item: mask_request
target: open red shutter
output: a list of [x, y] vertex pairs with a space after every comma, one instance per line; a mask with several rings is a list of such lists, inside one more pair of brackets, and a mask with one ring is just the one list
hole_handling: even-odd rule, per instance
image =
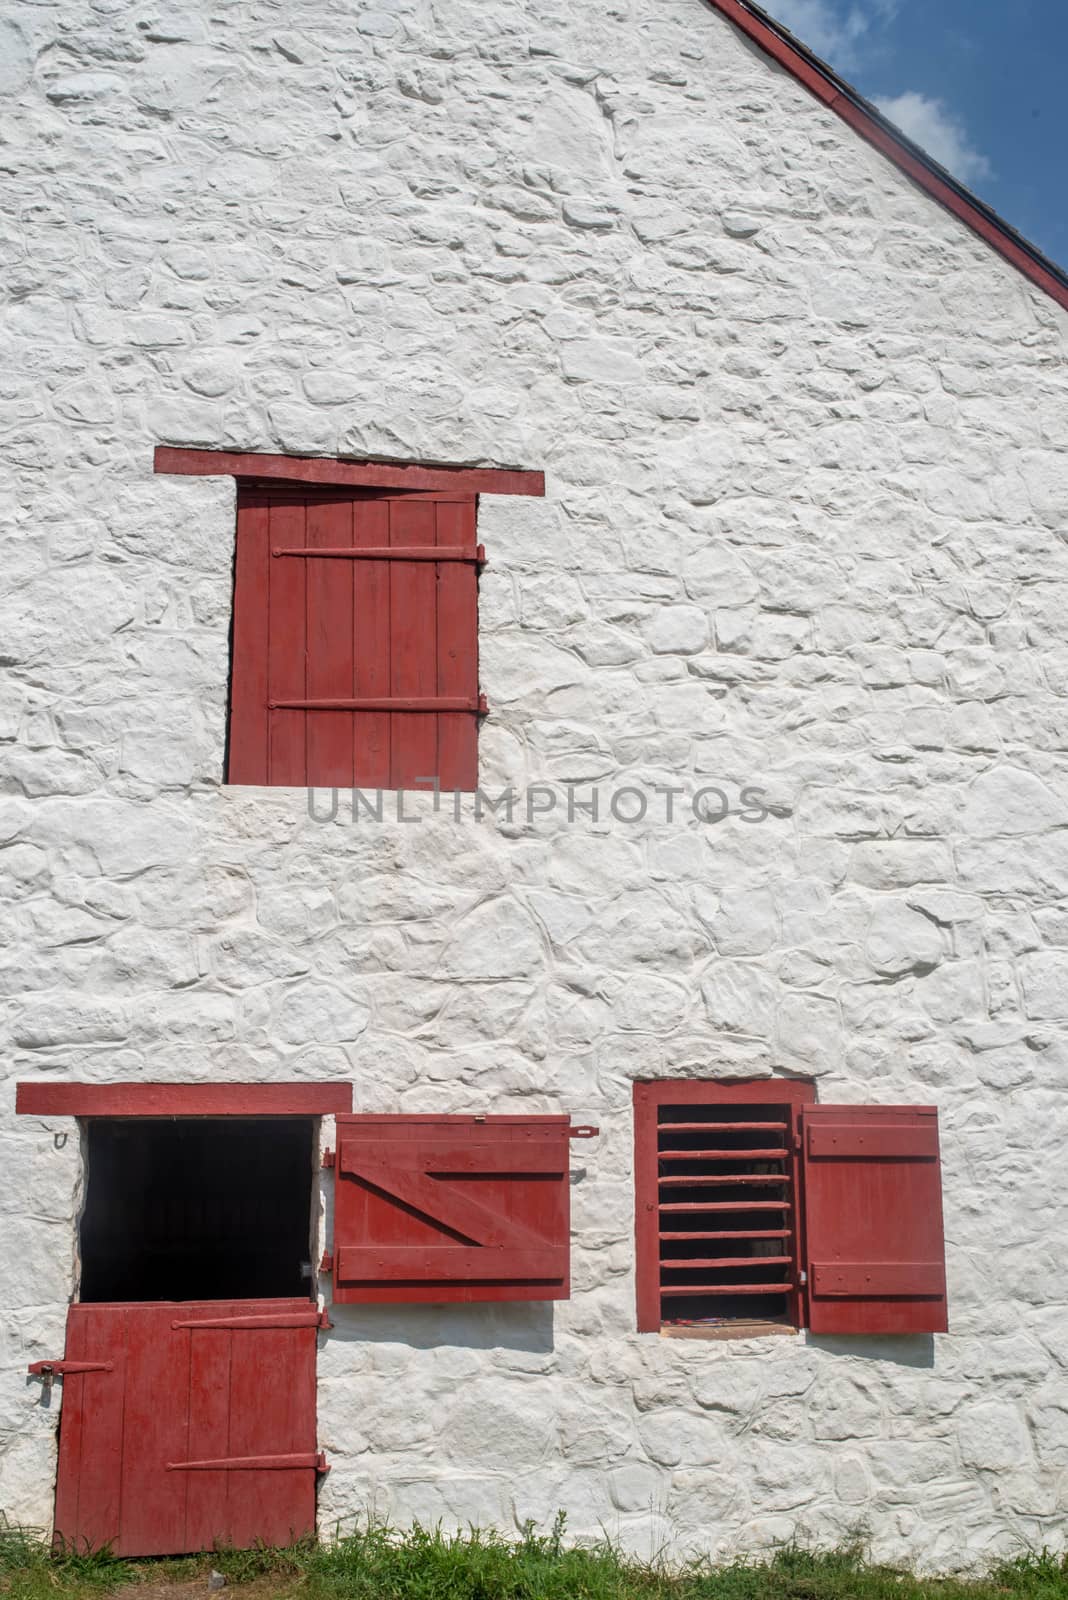
[[338, 1116], [333, 1264], [335, 1302], [421, 1302], [559, 1299], [569, 1297], [569, 1117], [375, 1116]]
[[243, 484], [238, 489], [233, 655], [228, 782], [236, 784], [396, 788], [473, 789], [477, 786], [477, 718], [483, 708], [478, 692], [476, 497], [472, 492], [412, 492]]
[[937, 1112], [928, 1107], [804, 1105], [801, 1116], [808, 1327], [821, 1333], [891, 1333], [942, 1332], [948, 1329]]

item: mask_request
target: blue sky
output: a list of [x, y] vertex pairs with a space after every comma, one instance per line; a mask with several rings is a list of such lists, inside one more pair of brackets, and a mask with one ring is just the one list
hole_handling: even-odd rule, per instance
[[1068, 267], [1068, 98], [1064, 87], [1068, 57], [1068, 5], [1065, 0], [761, 0], [766, 10], [790, 29], [1011, 224], [1060, 265]]

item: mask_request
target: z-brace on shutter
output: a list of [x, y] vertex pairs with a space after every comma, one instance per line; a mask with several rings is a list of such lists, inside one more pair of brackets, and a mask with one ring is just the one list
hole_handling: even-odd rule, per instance
[[819, 1333], [908, 1333], [948, 1330], [937, 1111], [926, 1107], [806, 1105], [801, 1110], [802, 1155], [809, 1329]]
[[338, 1116], [333, 1263], [335, 1302], [449, 1302], [564, 1299], [569, 1297], [569, 1117], [367, 1116]]
[[483, 551], [476, 544], [476, 495], [459, 491], [413, 492], [240, 484], [238, 494], [228, 777], [230, 784], [427, 789], [474, 790], [477, 786], [477, 721], [485, 707], [478, 694], [477, 574]]

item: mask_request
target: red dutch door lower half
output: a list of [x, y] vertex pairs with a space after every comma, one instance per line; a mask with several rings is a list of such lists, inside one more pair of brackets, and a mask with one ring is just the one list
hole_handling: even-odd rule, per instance
[[316, 1450], [315, 1361], [319, 1313], [305, 1300], [132, 1304], [75, 1304], [68, 1317], [55, 1518], [56, 1542], [77, 1550], [109, 1548], [120, 1556], [162, 1555], [230, 1546], [285, 1545], [315, 1530], [315, 1484], [323, 1463]]

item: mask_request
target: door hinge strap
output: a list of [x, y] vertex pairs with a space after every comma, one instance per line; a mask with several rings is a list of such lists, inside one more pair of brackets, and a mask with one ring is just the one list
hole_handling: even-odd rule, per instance
[[282, 1329], [307, 1327], [328, 1328], [332, 1326], [325, 1311], [311, 1310], [305, 1312], [283, 1313], [172, 1321], [171, 1329], [231, 1329], [235, 1330]]
[[54, 1361], [40, 1361], [29, 1364], [27, 1371], [33, 1376], [59, 1377], [97, 1371], [114, 1371], [114, 1364], [110, 1362], [99, 1362], [68, 1360], [58, 1360]]
[[329, 1470], [323, 1451], [208, 1459], [167, 1463], [167, 1471], [291, 1470], [296, 1469], [310, 1469], [322, 1474]]
[[330, 546], [272, 547], [272, 558], [292, 557], [316, 560], [325, 559], [418, 561], [441, 562], [463, 562], [481, 565], [486, 565], [485, 549], [483, 545], [459, 546]]
[[485, 695], [478, 696], [374, 697], [267, 700], [268, 710], [310, 710], [330, 712], [439, 713], [474, 713], [480, 716], [488, 715], [488, 702]]

